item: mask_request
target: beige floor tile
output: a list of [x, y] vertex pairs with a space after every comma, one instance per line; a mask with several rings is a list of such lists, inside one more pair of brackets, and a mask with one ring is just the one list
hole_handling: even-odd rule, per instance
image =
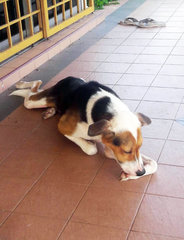
[[141, 64], [133, 64], [128, 68], [127, 73], [136, 74], [149, 74], [156, 75], [159, 71], [161, 69], [161, 65], [159, 64], [145, 64], [139, 63]]
[[169, 133], [173, 121], [171, 120], [164, 120], [156, 119], [152, 119], [152, 121], [151, 125], [148, 126], [143, 128], [143, 135], [144, 137], [160, 139], [166, 139]]
[[141, 63], [147, 64], [145, 63], [150, 64], [163, 64], [167, 58], [167, 55], [156, 55], [152, 54], [154, 55], [148, 54], [149, 55], [145, 54], [141, 54], [136, 58], [135, 63], [139, 63], [143, 64]]
[[142, 112], [147, 115], [151, 118], [168, 119], [174, 119], [178, 110], [179, 106], [179, 104], [177, 103], [172, 103], [160, 102], [156, 102], [142, 101], [139, 106], [137, 110], [138, 112]]
[[121, 99], [137, 100], [141, 100], [145, 94], [147, 90], [147, 87], [145, 87], [139, 86], [141, 87], [133, 86], [127, 86], [115, 85], [117, 86], [113, 86], [115, 87], [113, 88], [115, 92], [119, 95]]
[[171, 75], [173, 76], [165, 75], [157, 75], [152, 85], [153, 86], [158, 87], [175, 88], [184, 88], [184, 76], [177, 76]]
[[150, 86], [150, 85], [153, 80], [155, 76], [156, 75], [136, 74], [123, 74], [123, 75], [120, 79], [117, 84], [120, 85], [124, 85], [141, 86]]
[[182, 89], [167, 88], [151, 87], [148, 91], [144, 97], [144, 100], [152, 101], [171, 102], [180, 103], [183, 98], [184, 94], [184, 90]]
[[183, 157], [184, 153], [183, 146], [183, 142], [177, 141], [175, 141], [167, 140], [160, 157], [159, 159], [159, 163], [167, 164], [172, 165], [180, 166], [184, 166]]

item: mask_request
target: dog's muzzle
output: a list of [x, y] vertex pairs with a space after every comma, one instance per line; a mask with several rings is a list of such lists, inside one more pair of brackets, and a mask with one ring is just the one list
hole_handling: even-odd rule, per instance
[[137, 176], [141, 176], [145, 174], [146, 172], [144, 167], [143, 170], [138, 170], [136, 173]]

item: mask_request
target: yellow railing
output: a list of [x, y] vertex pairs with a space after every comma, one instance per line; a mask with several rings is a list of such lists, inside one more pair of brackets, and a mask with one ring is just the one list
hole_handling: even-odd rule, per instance
[[[85, 0], [20, 0], [0, 0], [0, 5], [3, 6], [4, 21], [3, 24], [0, 21], [0, 62], [8, 58], [39, 40], [43, 38], [47, 38], [52, 35], [87, 15], [94, 11], [94, 7], [93, 0], [89, 0], [89, 3]], [[13, 3], [14, 9], [14, 19], [10, 20], [10, 15], [12, 14], [9, 8]], [[15, 24], [17, 29], [16, 33], [13, 33], [12, 29], [15, 28]], [[34, 18], [37, 18], [36, 25], [35, 24]], [[33, 1], [34, 3], [34, 10], [33, 7]], [[4, 38], [1, 36], [5, 36]]]
[[[42, 4], [43, 20], [43, 25], [44, 37], [46, 38], [52, 35], [66, 27], [75, 22], [81, 18], [89, 14], [94, 11], [94, 5], [93, 0], [89, 0], [88, 4], [85, 0], [76, 0], [76, 5], [74, 8], [72, 0], [64, 0], [60, 1], [52, 0], [52, 5], [48, 7], [48, 1], [44, 0], [43, 0]], [[54, 18], [53, 26], [49, 26], [50, 20], [49, 12], [53, 12]], [[62, 16], [62, 19], [59, 23], [59, 20], [58, 15]], [[66, 11], [66, 4], [68, 4], [68, 8]], [[68, 13], [68, 18], [66, 14], [66, 13]]]
[[[41, 17], [41, 13], [40, 4], [39, 0], [36, 1], [36, 5], [37, 9], [38, 10], [32, 11], [31, 7], [31, 3], [30, 0], [23, 0], [25, 5], [27, 5], [27, 13], [22, 16], [21, 17], [19, 0], [15, 0], [14, 2], [15, 6], [15, 10], [14, 11], [16, 16], [18, 17], [11, 21], [10, 22], [9, 15], [11, 14], [8, 10], [8, 0], [0, 0], [0, 4], [3, 4], [5, 22], [4, 24], [0, 26], [0, 39], [3, 34], [2, 32], [3, 30], [7, 32], [7, 37], [8, 43], [5, 47], [5, 49], [1, 49], [1, 48], [3, 45], [3, 41], [0, 41], [0, 48], [1, 50], [0, 55], [0, 62], [6, 59], [20, 51], [29, 46], [35, 42], [43, 38], [42, 24]], [[19, 40], [14, 43], [12, 40], [14, 36], [12, 33], [11, 28], [16, 24], [18, 24], [18, 30]], [[38, 19], [39, 31], [35, 33], [34, 34], [33, 17], [37, 15]], [[27, 23], [27, 31], [23, 30], [23, 21], [25, 26]], [[5, 38], [4, 43], [6, 43], [6, 39]]]

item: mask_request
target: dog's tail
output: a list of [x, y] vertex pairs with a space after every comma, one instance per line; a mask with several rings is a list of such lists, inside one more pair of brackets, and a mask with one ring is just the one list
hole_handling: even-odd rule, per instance
[[16, 90], [9, 94], [9, 96], [15, 95], [16, 96], [26, 97], [31, 91], [30, 89], [22, 89], [20, 90]]

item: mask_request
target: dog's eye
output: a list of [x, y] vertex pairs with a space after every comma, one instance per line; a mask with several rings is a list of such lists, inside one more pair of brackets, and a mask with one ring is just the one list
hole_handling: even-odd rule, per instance
[[128, 151], [124, 151], [125, 154], [132, 154], [132, 150]]
[[120, 138], [116, 137], [113, 139], [113, 144], [116, 146], [120, 146], [121, 145], [121, 141]]

